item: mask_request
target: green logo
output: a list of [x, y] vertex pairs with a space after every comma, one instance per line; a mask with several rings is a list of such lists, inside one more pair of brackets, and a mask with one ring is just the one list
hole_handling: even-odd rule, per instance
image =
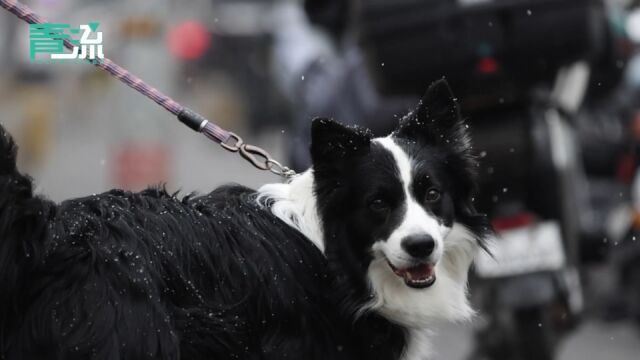
[[[59, 24], [50, 23], [36, 24], [31, 24], [29, 37], [30, 43], [30, 61], [37, 63], [49, 63], [82, 62], [88, 61], [94, 63], [104, 62], [103, 46], [102, 42], [103, 38], [101, 31], [97, 31], [99, 24], [98, 22], [91, 22], [87, 24], [81, 25], [77, 28], [71, 28], [70, 24], [63, 23]], [[72, 46], [72, 51], [69, 53], [65, 51], [65, 41]], [[48, 57], [42, 56], [38, 57], [37, 54], [48, 54]], [[72, 37], [78, 37], [79, 34], [79, 40]]]

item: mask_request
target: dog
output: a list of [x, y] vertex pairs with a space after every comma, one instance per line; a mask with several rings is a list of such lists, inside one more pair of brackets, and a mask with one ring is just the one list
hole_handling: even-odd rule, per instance
[[16, 169], [16, 145], [0, 126], [0, 355], [2, 359], [335, 359], [424, 360], [431, 356], [430, 336], [435, 321], [464, 321], [474, 314], [467, 300], [467, 271], [490, 229], [485, 216], [476, 212], [473, 202], [477, 165], [459, 108], [445, 80], [433, 83], [415, 110], [403, 117], [395, 131], [387, 137], [376, 138], [366, 129], [345, 126], [325, 118], [312, 121], [311, 168], [284, 183], [264, 185], [256, 191], [239, 185], [225, 185], [206, 195], [180, 197], [157, 187], [137, 193], [115, 190], [58, 204], [34, 194], [32, 180]]

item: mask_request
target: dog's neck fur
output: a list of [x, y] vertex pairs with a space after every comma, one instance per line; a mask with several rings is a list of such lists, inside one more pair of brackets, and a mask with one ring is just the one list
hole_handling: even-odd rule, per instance
[[304, 235], [317, 247], [324, 253], [325, 248], [322, 227], [316, 204], [316, 199], [314, 193], [314, 181], [313, 170], [309, 169], [303, 173], [292, 178], [289, 182], [285, 183], [266, 184], [258, 189], [258, 202], [265, 206], [269, 205], [271, 212], [287, 224], [299, 231]]

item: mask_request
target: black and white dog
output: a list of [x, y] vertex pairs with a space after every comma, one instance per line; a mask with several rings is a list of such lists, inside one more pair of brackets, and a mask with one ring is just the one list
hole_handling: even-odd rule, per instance
[[33, 194], [32, 180], [16, 171], [16, 146], [0, 127], [0, 359], [392, 359], [423, 360], [430, 356], [429, 334], [435, 320], [466, 320], [473, 314], [466, 297], [467, 271], [487, 229], [486, 219], [474, 210], [472, 199], [476, 166], [464, 123], [446, 82], [434, 82], [417, 108], [402, 119], [396, 131], [385, 138], [373, 138], [367, 130], [345, 127], [326, 118], [312, 122], [312, 168], [283, 184], [268, 184], [256, 191], [240, 186], [224, 186], [206, 195], [180, 198], [156, 188], [137, 193], [118, 190], [56, 204]]

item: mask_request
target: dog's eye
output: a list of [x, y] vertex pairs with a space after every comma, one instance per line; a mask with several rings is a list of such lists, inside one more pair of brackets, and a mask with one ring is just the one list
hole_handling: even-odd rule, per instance
[[385, 213], [389, 211], [390, 207], [389, 203], [385, 200], [381, 198], [375, 198], [369, 202], [369, 209], [374, 212], [380, 214]]
[[432, 188], [428, 190], [425, 197], [425, 201], [431, 203], [437, 202], [440, 199], [441, 195], [440, 191], [434, 188]]

